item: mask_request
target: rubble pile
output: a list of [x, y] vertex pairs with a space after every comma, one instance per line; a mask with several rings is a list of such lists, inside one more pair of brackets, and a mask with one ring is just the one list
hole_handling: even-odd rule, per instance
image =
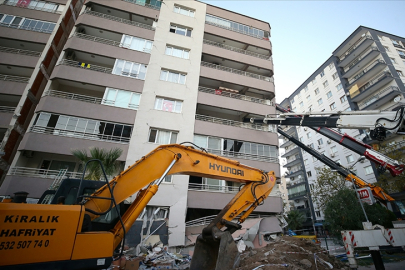
[[264, 247], [256, 249], [247, 248], [241, 255], [239, 268], [235, 268], [238, 270], [267, 270], [282, 269], [305, 270], [342, 269], [349, 270], [348, 266], [333, 256], [327, 254], [320, 246], [309, 240], [305, 239], [286, 236], [281, 236], [272, 241]]
[[107, 270], [143, 270], [178, 269], [180, 270], [189, 269], [190, 264], [191, 260], [191, 256], [187, 255], [183, 255], [176, 253], [171, 253], [167, 251], [167, 247], [164, 246], [160, 243], [158, 243], [153, 246], [141, 246], [129, 248], [129, 247], [124, 248], [123, 256], [120, 261], [113, 262], [113, 264]]

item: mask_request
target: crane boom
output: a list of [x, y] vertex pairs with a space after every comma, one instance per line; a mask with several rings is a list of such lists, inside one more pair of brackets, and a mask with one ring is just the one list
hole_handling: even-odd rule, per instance
[[[353, 151], [358, 154], [364, 156], [369, 160], [377, 164], [380, 168], [388, 170], [392, 176], [398, 176], [404, 171], [405, 165], [396, 160], [392, 159], [373, 149], [368, 145], [346, 134], [342, 134], [335, 130], [330, 129], [329, 127], [336, 128], [340, 127], [349, 129], [355, 127], [349, 126], [344, 127], [338, 126], [339, 115], [331, 115], [331, 113], [323, 112], [299, 115], [277, 104], [276, 109], [284, 114], [279, 118], [271, 118], [266, 117], [262, 120], [257, 119], [253, 119], [254, 122], [261, 123], [265, 121], [269, 124], [273, 124], [297, 126], [305, 126]], [[362, 112], [343, 112], [346, 120], [348, 118], [355, 119], [359, 116], [364, 115], [370, 116], [370, 111], [363, 111], [363, 114], [358, 114]], [[371, 111], [372, 118], [375, 123], [377, 117], [381, 119], [382, 115], [375, 114], [377, 111]], [[391, 117], [396, 115], [398, 112], [388, 112]], [[321, 117], [315, 116], [310, 116], [315, 114], [318, 115], [330, 115]]]

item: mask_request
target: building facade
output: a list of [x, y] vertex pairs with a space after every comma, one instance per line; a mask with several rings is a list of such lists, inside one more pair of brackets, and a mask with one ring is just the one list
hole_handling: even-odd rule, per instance
[[[2, 168], [5, 172], [0, 190], [0, 195], [9, 195], [21, 190], [29, 192], [31, 198], [38, 198], [62, 171], [67, 169], [66, 176], [79, 177], [83, 167], [71, 154], [71, 150], [98, 147], [107, 149], [120, 148], [124, 151], [119, 159], [124, 169], [161, 144], [192, 142], [212, 153], [236, 159], [242, 163], [268, 171], [275, 171], [279, 177], [278, 144], [276, 129], [272, 126], [251, 124], [249, 118], [275, 112], [272, 52], [269, 23], [196, 1], [170, 1], [142, 0], [109, 1], [93, 0], [86, 1], [77, 14], [72, 15], [72, 30], [68, 32], [63, 47], [55, 57], [55, 66], [46, 79], [28, 125], [8, 168]], [[34, 81], [31, 74], [41, 72], [45, 59], [44, 50], [54, 48], [55, 28], [62, 25], [70, 11], [70, 3], [75, 7], [78, 1], [54, 0], [50, 2], [32, 1], [27, 5], [16, 1], [4, 1], [0, 8], [0, 38], [1, 42], [0, 61], [1, 84], [0, 97], [2, 112], [0, 127], [4, 147], [12, 139], [13, 121], [18, 121], [23, 104], [22, 97], [28, 97]], [[185, 244], [185, 221], [218, 213], [239, 189], [235, 184], [219, 180], [175, 175], [166, 178], [157, 195], [151, 200], [149, 210], [158, 208], [168, 220], [168, 246], [180, 246]], [[256, 210], [261, 213], [277, 213], [282, 205], [279, 197], [272, 197]]]
[[[289, 106], [294, 112], [315, 111], [386, 110], [392, 110], [399, 106], [404, 97], [405, 89], [404, 85], [405, 79], [405, 38], [390, 34], [366, 27], [360, 26], [333, 52], [331, 57], [324, 62], [291, 96], [280, 104], [285, 107]], [[284, 167], [288, 169], [288, 176], [291, 180], [289, 188], [289, 199], [293, 201], [295, 207], [306, 214], [307, 218], [306, 226], [311, 227], [313, 223], [321, 225], [324, 217], [322, 212], [317, 205], [312, 203], [310, 194], [313, 183], [317, 176], [315, 168], [326, 166], [319, 161], [297, 147], [291, 141], [285, 141], [280, 147], [285, 148], [286, 153], [282, 156], [288, 161]], [[370, 183], [377, 181], [378, 173], [375, 166], [368, 161], [354, 163], [359, 159], [359, 155], [331, 140], [306, 127], [284, 127], [285, 131], [307, 145], [335, 161], [339, 161], [342, 166], [350, 168], [354, 165], [352, 170], [362, 179]], [[376, 143], [370, 140], [367, 130], [353, 130], [345, 129], [339, 131], [366, 143]], [[384, 143], [402, 145], [403, 137], [390, 134]]]

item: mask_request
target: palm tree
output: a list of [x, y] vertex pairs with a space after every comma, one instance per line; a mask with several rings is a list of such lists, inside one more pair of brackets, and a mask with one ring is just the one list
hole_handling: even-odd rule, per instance
[[302, 226], [303, 223], [306, 219], [302, 212], [301, 212], [297, 210], [292, 210], [287, 214], [287, 218], [288, 226], [291, 230], [295, 230]]
[[[107, 176], [112, 176], [119, 172], [119, 163], [117, 160], [121, 155], [123, 151], [121, 148], [114, 148], [108, 151], [108, 150], [101, 148], [95, 147], [90, 149], [90, 153], [89, 157], [86, 149], [77, 149], [70, 151], [74, 156], [81, 161], [84, 167], [86, 162], [92, 159], [96, 159], [100, 160], [103, 165]], [[92, 162], [87, 166], [86, 171], [85, 179], [90, 180], [101, 180], [103, 176], [102, 170], [98, 162]]]

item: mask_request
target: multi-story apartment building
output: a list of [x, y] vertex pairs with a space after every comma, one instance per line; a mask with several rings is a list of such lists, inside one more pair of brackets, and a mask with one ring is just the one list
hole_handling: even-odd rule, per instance
[[[236, 159], [242, 163], [268, 171], [275, 171], [279, 177], [278, 144], [276, 131], [273, 126], [250, 124], [249, 118], [275, 112], [272, 54], [269, 23], [196, 1], [141, 1], [137, 0], [111, 1], [91, 0], [86, 2], [79, 12], [72, 14], [73, 28], [66, 36], [66, 41], [56, 58], [55, 67], [43, 84], [43, 93], [39, 96], [31, 119], [8, 170], [0, 190], [0, 195], [8, 195], [21, 190], [29, 192], [31, 198], [39, 198], [63, 169], [67, 169], [66, 176], [79, 177], [83, 167], [72, 155], [70, 150], [97, 147], [108, 149], [119, 147], [124, 151], [119, 159], [125, 168], [161, 144], [192, 142], [212, 153]], [[28, 96], [33, 83], [32, 72], [42, 72], [43, 49], [54, 50], [55, 28], [60, 26], [67, 15], [71, 14], [70, 1], [56, 0], [50, 2], [30, 1], [38, 6], [24, 5], [16, 0], [4, 2], [0, 7], [0, 38], [1, 42], [0, 71], [1, 75], [0, 102], [3, 110], [0, 127], [4, 135], [3, 146], [11, 140], [9, 124], [19, 118], [21, 98]], [[233, 196], [238, 189], [236, 185], [220, 180], [176, 175], [166, 178], [157, 195], [152, 200], [146, 215], [155, 212], [150, 209], [160, 208], [159, 216], [168, 218], [168, 244], [172, 246], [185, 245], [185, 221], [217, 213]], [[279, 212], [282, 207], [280, 197], [270, 197], [256, 212], [266, 214]]]
[[[405, 38], [400, 37], [366, 27], [360, 26], [333, 52], [331, 57], [324, 62], [296, 91], [281, 103], [285, 107], [289, 106], [294, 112], [313, 111], [385, 110], [391, 110], [399, 106], [398, 101], [403, 100], [405, 91]], [[299, 149], [291, 141], [285, 141], [280, 147], [285, 148], [286, 152], [283, 156], [287, 161], [286, 167], [291, 180], [289, 188], [289, 199], [294, 201], [295, 207], [306, 213], [308, 218], [305, 225], [311, 227], [312, 219], [321, 226], [323, 214], [316, 204], [312, 204], [310, 193], [313, 182], [316, 178], [316, 168], [325, 166], [307, 153]], [[303, 127], [284, 127], [287, 132], [299, 138], [302, 142], [341, 164], [345, 167], [350, 167], [359, 159], [358, 155], [310, 129]], [[355, 164], [353, 169], [361, 179], [371, 183], [376, 181], [378, 173], [374, 165], [366, 161]], [[351, 130], [339, 130], [359, 140], [370, 143], [367, 131]], [[398, 143], [404, 139], [399, 136], [388, 135], [387, 143]]]

